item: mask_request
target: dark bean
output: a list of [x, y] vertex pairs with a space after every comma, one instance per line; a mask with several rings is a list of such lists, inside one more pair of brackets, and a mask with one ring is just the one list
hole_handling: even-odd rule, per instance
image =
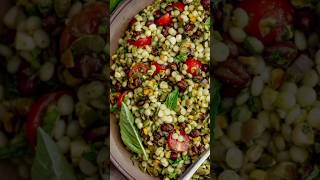
[[114, 87], [115, 87], [116, 92], [118, 92], [122, 91], [122, 86], [120, 82], [117, 82]]
[[171, 124], [166, 123], [161, 125], [161, 130], [166, 132], [170, 132], [174, 130], [174, 126]]
[[295, 27], [296, 27], [301, 30], [305, 32], [309, 32], [313, 30], [316, 24], [316, 16], [314, 12], [309, 8], [305, 8], [298, 10], [296, 13], [295, 23]]
[[180, 129], [184, 130], [187, 126], [185, 122], [182, 122], [178, 123], [178, 125], [180, 128]]
[[209, 70], [209, 65], [207, 64], [203, 64], [201, 68], [203, 70], [201, 71], [208, 72]]
[[136, 78], [134, 81], [134, 86], [137, 87], [141, 85], [142, 84], [142, 80], [140, 78]]
[[188, 83], [184, 80], [182, 80], [178, 82], [177, 85], [179, 89], [181, 92], [185, 92], [188, 87]]
[[36, 93], [38, 86], [38, 82], [39, 82], [37, 78], [35, 77], [31, 77], [23, 76], [25, 77], [20, 77], [18, 83], [19, 83], [18, 86], [19, 91], [21, 94], [26, 96], [33, 95]]
[[233, 57], [238, 57], [239, 55], [239, 51], [238, 47], [233, 41], [228, 38], [229, 39], [225, 39], [225, 42], [227, 46], [228, 46], [230, 51], [230, 55]]
[[134, 24], [135, 23], [138, 21], [134, 18], [132, 18], [129, 23], [129, 25], [131, 28]]
[[173, 160], [177, 160], [178, 156], [178, 153], [176, 152], [171, 152], [170, 158]]
[[161, 137], [162, 137], [160, 133], [156, 132], [153, 134], [154, 140], [159, 141], [157, 140], [161, 139]]
[[166, 37], [169, 35], [169, 32], [168, 32], [170, 28], [171, 27], [165, 26], [162, 30], [162, 34], [165, 38]]
[[230, 59], [219, 65], [215, 72], [216, 77], [220, 80], [226, 85], [230, 87], [230, 86], [237, 89], [240, 88], [244, 88], [248, 86], [250, 79], [250, 77], [248, 73], [241, 63], [239, 61], [232, 59]]
[[187, 32], [192, 31], [195, 27], [195, 25], [194, 24], [190, 24], [190, 23], [186, 25], [185, 28], [186, 33]]
[[156, 19], [157, 19], [161, 17], [161, 12], [162, 11], [158, 10], [157, 11], [156, 10], [154, 14], [155, 18]]
[[210, 0], [201, 0], [201, 4], [205, 10], [209, 10], [210, 8]]
[[195, 138], [199, 136], [200, 136], [200, 131], [196, 129], [195, 129], [190, 132], [190, 136], [193, 138]]
[[169, 66], [170, 69], [175, 71], [178, 70], [178, 67], [176, 63], [170, 63]]
[[169, 5], [165, 8], [166, 12], [170, 12], [169, 13], [174, 10], [173, 6], [171, 5]]
[[152, 20], [150, 20], [146, 22], [145, 26], [149, 27], [151, 24], [154, 24], [154, 21]]
[[157, 50], [156, 48], [152, 50], [152, 55], [156, 56], [160, 55], [159, 54], [158, 48]]
[[132, 76], [129, 80], [129, 88], [134, 89], [138, 87], [142, 84], [142, 80], [139, 78], [132, 78]]
[[194, 156], [195, 155], [200, 155], [203, 151], [204, 153], [204, 149], [205, 150], [203, 145], [201, 144], [198, 146], [193, 146], [191, 149], [191, 150]]
[[143, 33], [140, 31], [133, 31], [132, 34], [133, 37], [137, 37]]
[[293, 43], [279, 43], [268, 47], [267, 47], [264, 53], [265, 60], [274, 66], [286, 68], [295, 60], [298, 54], [298, 51], [296, 47]]
[[137, 102], [138, 107], [139, 106], [143, 106], [145, 103], [145, 101], [143, 100], [141, 100]]
[[58, 23], [58, 20], [56, 16], [49, 15], [51, 16], [47, 16], [46, 19], [45, 17], [42, 23], [44, 29], [47, 31], [51, 32], [53, 29], [54, 28], [55, 28]]

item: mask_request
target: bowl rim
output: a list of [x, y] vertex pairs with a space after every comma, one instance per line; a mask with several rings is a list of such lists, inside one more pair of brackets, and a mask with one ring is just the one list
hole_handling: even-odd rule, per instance
[[[127, 6], [136, 1], [143, 2], [140, 0], [123, 0], [111, 14], [109, 23], [110, 25], [110, 36], [111, 36], [112, 26], [112, 25], [117, 19], [120, 15], [124, 15], [122, 13], [127, 14], [124, 11], [124, 9], [129, 7]], [[110, 159], [114, 166], [128, 179], [133, 180], [137, 179], [137, 177], [133, 175], [127, 169], [123, 167], [121, 161], [120, 163], [114, 155], [115, 151], [110, 148]], [[112, 127], [111, 126], [118, 126], [118, 124], [115, 124], [113, 119], [116, 119], [113, 112], [109, 114], [110, 121], [110, 128]], [[136, 163], [132, 163], [134, 167], [138, 169], [142, 173], [149, 177], [150, 180], [156, 179], [159, 177], [154, 177], [149, 175], [149, 174], [144, 172], [140, 170]], [[111, 41], [112, 38], [110, 37], [110, 62], [111, 64], [111, 57], [114, 52], [111, 52], [112, 48]], [[114, 141], [114, 136], [118, 135], [112, 134], [112, 130], [110, 129], [110, 141]], [[126, 22], [122, 22], [122, 26], [126, 26], [127, 24]], [[137, 10], [136, 14], [142, 10], [144, 8]], [[133, 153], [126, 149], [130, 154], [134, 154]], [[146, 4], [147, 5], [143, 7], [145, 8], [150, 4]], [[125, 147], [125, 144], [124, 146], [121, 140], [121, 142], [123, 147]], [[121, 32], [121, 37], [123, 34], [123, 32]], [[132, 162], [131, 158], [130, 160], [130, 164]], [[130, 18], [131, 20], [130, 16], [125, 18]], [[119, 129], [115, 131], [119, 132]], [[147, 1], [152, 1], [150, 0], [149, 0]], [[144, 180], [146, 180], [145, 177]]]

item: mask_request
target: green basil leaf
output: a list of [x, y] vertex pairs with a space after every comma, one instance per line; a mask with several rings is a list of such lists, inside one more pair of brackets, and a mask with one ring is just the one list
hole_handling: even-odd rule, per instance
[[116, 7], [121, 1], [122, 0], [110, 0], [110, 10], [113, 11]]
[[180, 90], [176, 89], [168, 95], [166, 100], [165, 103], [167, 107], [168, 108], [172, 110], [175, 110], [176, 109], [179, 95], [179, 91]]
[[50, 136], [42, 129], [38, 128], [37, 143], [35, 160], [34, 160], [31, 172], [32, 179], [35, 180], [76, 180], [76, 178], [72, 168], [58, 148], [57, 146]]
[[211, 137], [214, 137], [214, 131], [213, 131], [215, 128], [215, 121], [217, 114], [218, 116], [218, 112], [220, 105], [221, 100], [220, 91], [221, 86], [220, 83], [216, 80], [214, 80], [213, 83], [213, 87], [212, 94], [213, 98], [210, 100], [213, 100], [212, 104], [211, 102], [210, 113], [210, 118], [214, 121], [211, 121], [210, 125], [211, 133]]
[[320, 171], [318, 167], [319, 166], [315, 166], [313, 170], [310, 174], [306, 179], [307, 180], [314, 180], [318, 177], [320, 176]]
[[56, 109], [58, 108], [55, 108], [45, 114], [43, 121], [43, 126], [42, 124], [43, 129], [46, 133], [51, 134], [55, 124], [58, 119], [59, 119], [60, 115], [58, 110]]
[[188, 55], [186, 54], [180, 54], [176, 56], [175, 59], [177, 62], [184, 62], [188, 57]]
[[134, 119], [133, 116], [125, 103], [122, 103], [122, 107], [121, 108], [119, 125], [120, 127], [120, 132], [123, 143], [132, 151], [145, 157], [145, 159], [148, 159], [144, 146], [143, 146], [141, 138], [138, 130], [134, 123]]

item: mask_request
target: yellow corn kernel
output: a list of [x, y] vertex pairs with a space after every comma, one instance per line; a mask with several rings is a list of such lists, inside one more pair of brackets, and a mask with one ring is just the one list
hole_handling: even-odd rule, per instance
[[194, 116], [193, 115], [189, 115], [188, 118], [188, 119], [193, 120], [194, 118]]
[[200, 142], [201, 141], [201, 137], [197, 137], [192, 139], [194, 140], [192, 141], [196, 142]]
[[266, 180], [267, 178], [267, 174], [266, 172], [262, 170], [256, 169], [257, 170], [253, 170], [250, 174], [250, 179], [255, 180]]
[[281, 86], [284, 81], [285, 76], [285, 72], [281, 69], [277, 68], [279, 69], [274, 69], [271, 73], [271, 86], [273, 89], [277, 89]]
[[157, 159], [154, 161], [155, 166], [158, 166], [161, 162]]
[[171, 154], [168, 150], [166, 153], [165, 151], [165, 156], [166, 158], [170, 158]]
[[143, 128], [143, 133], [146, 135], [148, 135], [148, 131], [149, 132], [148, 128]]
[[189, 13], [189, 18], [192, 23], [195, 23], [197, 19], [194, 15], [190, 14]]
[[209, 139], [205, 138], [203, 140], [204, 144], [209, 144]]
[[145, 89], [144, 90], [144, 95], [148, 95], [152, 94], [153, 90], [152, 92], [152, 89], [147, 88]]

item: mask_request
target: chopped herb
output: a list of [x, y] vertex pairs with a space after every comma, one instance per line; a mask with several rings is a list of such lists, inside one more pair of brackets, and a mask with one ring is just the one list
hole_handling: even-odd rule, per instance
[[175, 57], [175, 60], [179, 62], [184, 62], [188, 57], [188, 55], [186, 54], [179, 54], [179, 55]]

